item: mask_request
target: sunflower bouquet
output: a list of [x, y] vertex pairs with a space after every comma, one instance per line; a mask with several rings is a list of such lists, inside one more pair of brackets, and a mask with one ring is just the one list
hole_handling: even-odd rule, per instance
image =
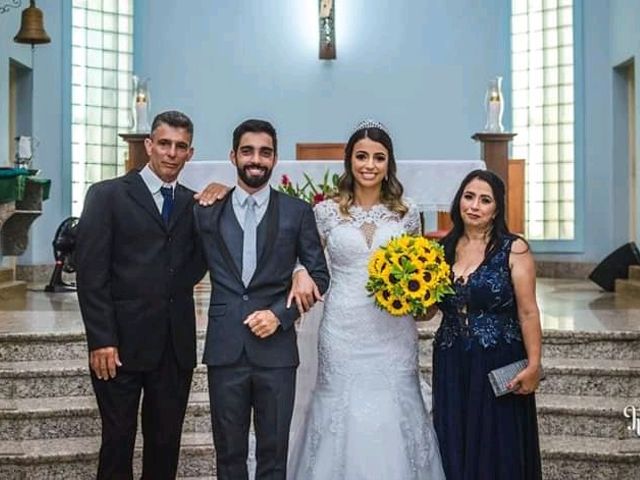
[[450, 268], [445, 260], [443, 247], [439, 244], [423, 237], [404, 234], [390, 240], [387, 244], [376, 250], [371, 257], [368, 266], [369, 279], [366, 285], [366, 289], [374, 299], [377, 306], [395, 316], [411, 315], [418, 316], [424, 315], [429, 307], [442, 299], [445, 295], [453, 293], [450, 275]]

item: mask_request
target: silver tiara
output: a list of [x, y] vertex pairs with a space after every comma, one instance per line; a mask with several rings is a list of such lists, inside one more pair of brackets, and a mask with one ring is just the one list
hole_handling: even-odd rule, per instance
[[375, 120], [371, 119], [367, 119], [360, 122], [353, 131], [352, 134], [358, 132], [356, 131], [365, 130], [371, 128], [376, 128], [381, 130], [390, 136], [390, 134], [386, 127], [381, 123]]

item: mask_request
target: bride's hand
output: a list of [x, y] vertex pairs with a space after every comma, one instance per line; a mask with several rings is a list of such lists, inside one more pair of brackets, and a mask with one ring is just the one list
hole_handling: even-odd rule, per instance
[[292, 286], [287, 301], [287, 308], [290, 308], [294, 300], [300, 313], [306, 313], [318, 301], [322, 301], [322, 296], [317, 286], [305, 268], [299, 268], [293, 275]]

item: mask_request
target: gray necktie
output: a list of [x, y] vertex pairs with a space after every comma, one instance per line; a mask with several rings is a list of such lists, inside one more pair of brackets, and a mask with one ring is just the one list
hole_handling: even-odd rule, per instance
[[242, 279], [245, 286], [248, 286], [256, 268], [256, 233], [257, 229], [256, 214], [256, 199], [252, 196], [248, 196], [245, 202], [245, 212], [243, 244], [242, 269]]

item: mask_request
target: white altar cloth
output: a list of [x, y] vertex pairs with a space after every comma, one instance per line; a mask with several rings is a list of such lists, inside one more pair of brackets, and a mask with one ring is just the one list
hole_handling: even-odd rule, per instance
[[[461, 181], [467, 173], [475, 169], [485, 169], [485, 163], [480, 160], [402, 160], [397, 162], [399, 179], [405, 187], [405, 195], [413, 200], [421, 211], [448, 211], [454, 195]], [[226, 159], [225, 161], [192, 161], [186, 164], [180, 178], [181, 184], [198, 191], [211, 182], [223, 183], [230, 186], [236, 183], [236, 168]], [[317, 183], [321, 182], [326, 171], [339, 174], [343, 171], [343, 161], [300, 161], [282, 160], [277, 163], [271, 178], [271, 185], [275, 187], [280, 183], [283, 174], [287, 175], [293, 183], [304, 184], [303, 174], [306, 173]]]

